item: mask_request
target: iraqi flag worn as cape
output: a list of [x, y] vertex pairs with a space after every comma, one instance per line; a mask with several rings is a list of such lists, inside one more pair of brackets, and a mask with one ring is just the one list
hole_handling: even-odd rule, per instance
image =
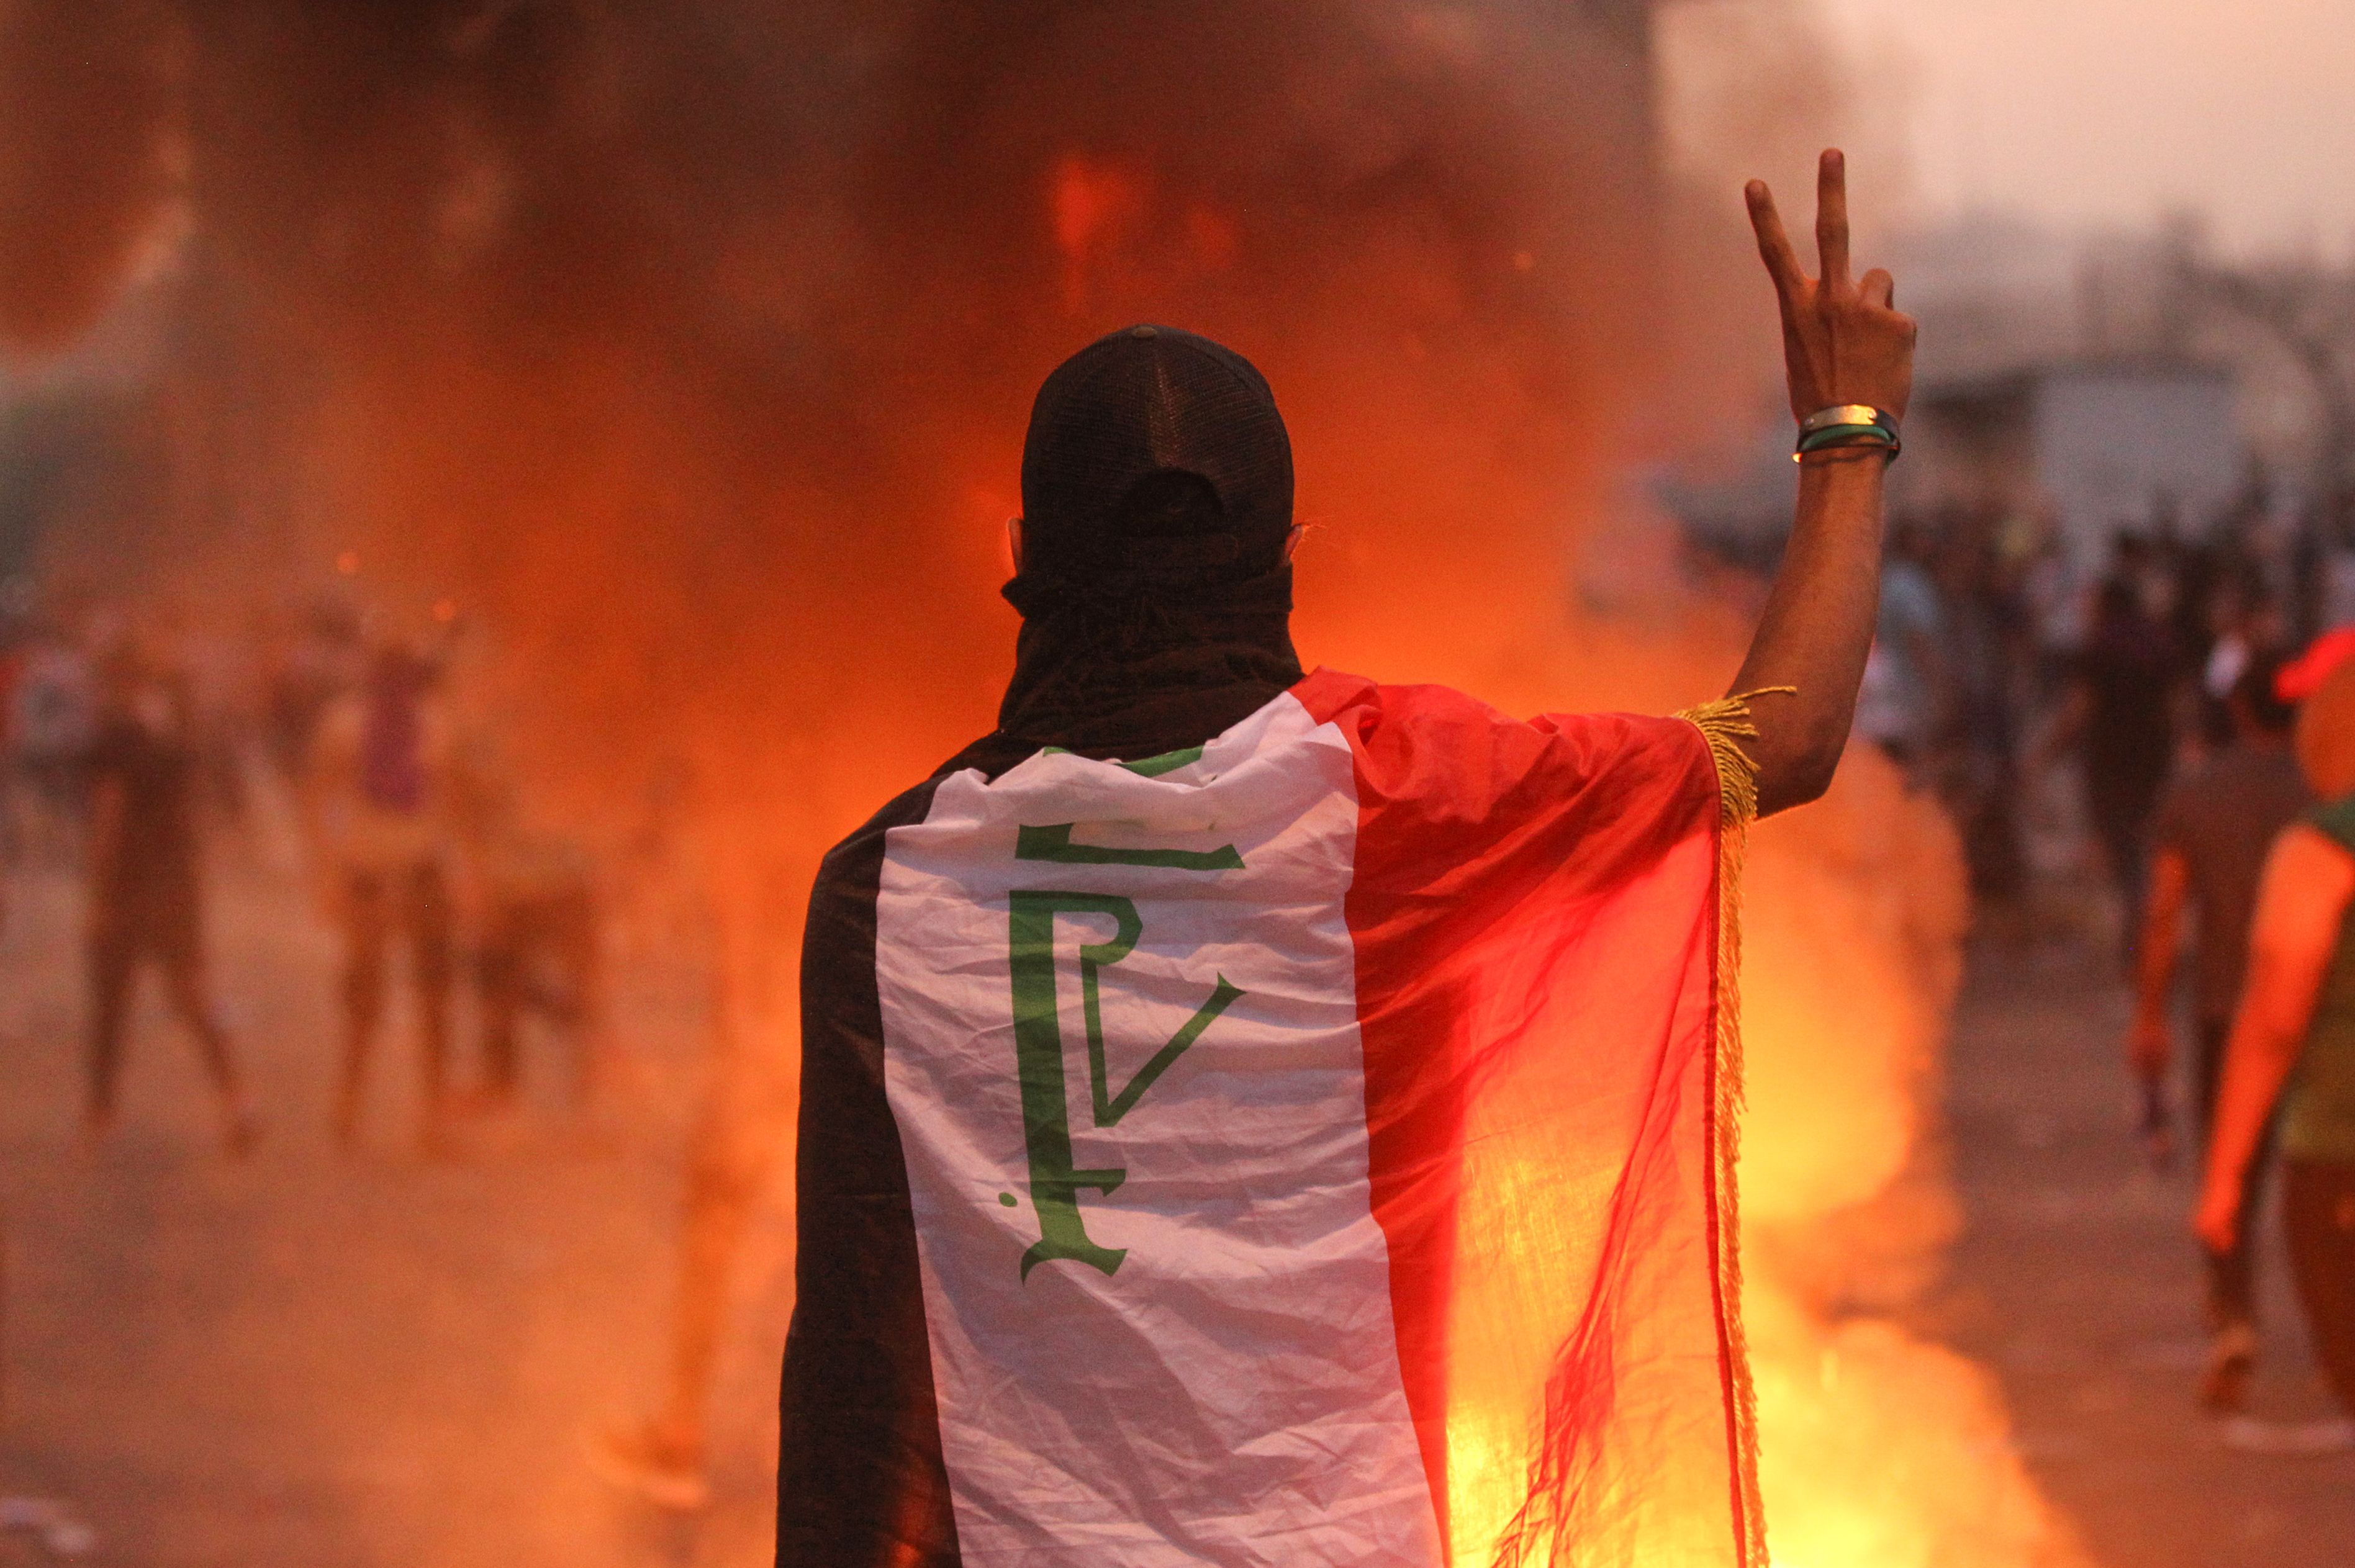
[[1736, 1284], [1732, 1114], [1737, 1092], [1729, 873], [1751, 798], [1736, 703], [1671, 720], [1612, 715], [1514, 721], [1457, 693], [1318, 672], [1197, 748], [1115, 760], [984, 744], [887, 808], [825, 862], [806, 936], [797, 1303], [785, 1361], [778, 1542], [784, 1568], [1309, 1564], [1357, 1568], [1572, 1563], [1587, 1568], [1756, 1568], [1764, 1562]]

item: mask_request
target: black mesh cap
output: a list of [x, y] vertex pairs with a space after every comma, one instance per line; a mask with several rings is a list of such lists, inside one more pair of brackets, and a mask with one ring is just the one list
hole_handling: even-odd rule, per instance
[[1289, 438], [1268, 384], [1248, 360], [1208, 338], [1169, 327], [1138, 325], [1105, 336], [1071, 356], [1048, 377], [1034, 404], [1021, 467], [1026, 573], [1086, 577], [1108, 572], [1213, 579], [1242, 579], [1279, 566], [1292, 519], [1294, 480]]

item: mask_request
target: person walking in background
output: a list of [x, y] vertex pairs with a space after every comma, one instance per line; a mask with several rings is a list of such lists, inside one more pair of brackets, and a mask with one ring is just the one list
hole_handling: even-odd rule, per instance
[[2175, 745], [2174, 698], [2181, 665], [2169, 624], [2147, 608], [2135, 578], [2119, 572], [2105, 580], [2096, 593], [2093, 620], [2076, 661], [2072, 683], [2045, 748], [2049, 754], [2073, 747], [2080, 751], [2084, 807], [2123, 907], [2122, 952], [2132, 969], [2146, 900], [2149, 824], [2172, 763]]
[[[2317, 1355], [2347, 1418], [2355, 1418], [2355, 925], [2349, 914], [2355, 906], [2355, 662], [2340, 664], [2305, 704], [2296, 726], [2296, 758], [2321, 803], [2277, 835], [2264, 864], [2253, 921], [2246, 977], [2232, 1029], [2193, 1229], [2212, 1254], [2226, 1255], [2245, 1245], [2252, 1174], [2278, 1102], [2286, 1248]], [[2355, 1446], [2355, 1419], [2343, 1419], [2301, 1442], [2300, 1446]]]
[[[2313, 801], [2290, 745], [2294, 710], [2276, 694], [2279, 659], [2262, 653], [2244, 662], [2227, 704], [2231, 742], [2169, 787], [2156, 813], [2152, 868], [2139, 959], [2137, 1005], [2128, 1043], [2131, 1065], [2158, 1106], [2174, 1056], [2171, 1015], [2184, 912], [2193, 914], [2195, 1053], [2191, 1064], [2193, 1106], [2204, 1145], [2212, 1131], [2225, 1046], [2240, 991], [2260, 877], [2271, 844]], [[2236, 1411], [2244, 1404], [2256, 1353], [2251, 1256], [2245, 1234], [2259, 1195], [2267, 1139], [2260, 1141], [2234, 1245], [2208, 1254], [2207, 1313], [2212, 1342], [2200, 1390], [2203, 1403], [2220, 1412]]]
[[484, 1109], [515, 1110], [522, 1097], [522, 1026], [534, 1017], [563, 1041], [572, 1060], [573, 1104], [583, 1112], [593, 1107], [604, 1070], [602, 932], [593, 864], [584, 847], [553, 834], [517, 838], [496, 847], [496, 858], [484, 868], [476, 942], [476, 982], [481, 1032]]
[[87, 805], [84, 759], [94, 731], [95, 689], [90, 662], [81, 646], [51, 619], [34, 628], [12, 687], [9, 734], [15, 768], [24, 786], [19, 826], [27, 857], [52, 864], [72, 863], [79, 853]]
[[185, 676], [134, 639], [107, 660], [97, 728], [85, 757], [90, 796], [88, 966], [89, 984], [87, 1131], [94, 1142], [112, 1130], [117, 1113], [117, 1087], [133, 984], [143, 963], [160, 968], [173, 1009], [197, 1040], [221, 1106], [227, 1147], [233, 1155], [247, 1152], [258, 1135], [258, 1121], [241, 1089], [230, 1043], [208, 987], [203, 938], [203, 875], [191, 702]]
[[454, 837], [461, 848], [460, 904], [470, 945], [481, 1048], [481, 1080], [474, 1106], [488, 1113], [518, 1110], [523, 1099], [522, 1033], [527, 1019], [535, 1019], [563, 1042], [571, 1058], [573, 1107], [583, 1114], [592, 1110], [606, 1064], [602, 913], [594, 856], [579, 840], [532, 821], [513, 767], [498, 749], [477, 737], [453, 773]]
[[20, 579], [0, 580], [0, 930], [5, 930], [8, 915], [8, 881], [22, 853], [15, 775], [16, 770], [16, 693], [31, 652], [31, 630], [17, 605], [25, 594]]
[[452, 1110], [448, 1076], [451, 991], [454, 974], [453, 916], [448, 877], [445, 813], [450, 742], [447, 720], [436, 697], [439, 670], [423, 652], [394, 642], [377, 651], [357, 690], [335, 705], [324, 717], [314, 740], [304, 793], [305, 820], [322, 883], [321, 900], [345, 939], [345, 1047], [333, 1128], [346, 1146], [357, 1137], [368, 1066], [384, 1011], [390, 956], [396, 940], [408, 948], [422, 1073], [424, 1143], [439, 1148]]
[[1930, 548], [1920, 524], [1904, 521], [1894, 526], [1881, 574], [1873, 639], [1858, 701], [1855, 731], [1881, 749], [1913, 783], [1945, 723], [1944, 662], [1941, 656], [1946, 631], [1937, 585], [1924, 563]]
[[2019, 682], [2015, 662], [2022, 610], [2002, 578], [1996, 546], [1984, 520], [1963, 513], [1946, 517], [1934, 557], [1942, 637], [1945, 726], [1932, 755], [1940, 791], [1961, 832], [1972, 894], [1998, 904], [2018, 896], [2027, 878], [2018, 816], [2018, 731], [2013, 709]]
[[368, 662], [357, 609], [337, 595], [322, 595], [299, 609], [294, 624], [269, 652], [263, 700], [268, 754], [285, 779], [298, 782], [309, 764], [317, 732], [328, 713], [357, 685]]
[[2231, 705], [2243, 673], [2264, 653], [2286, 647], [2290, 641], [2288, 620], [2279, 605], [2264, 596], [2260, 586], [2246, 580], [2227, 580], [2218, 585], [2208, 604], [2208, 620], [2212, 631], [2206, 654], [2200, 661], [2200, 716], [2203, 740], [2212, 747], [2231, 746], [2237, 730]]

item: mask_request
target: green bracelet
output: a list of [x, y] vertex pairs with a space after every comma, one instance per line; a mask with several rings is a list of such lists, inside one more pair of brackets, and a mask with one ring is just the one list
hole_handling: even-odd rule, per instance
[[1869, 446], [1882, 448], [1887, 461], [1893, 461], [1902, 447], [1894, 431], [1881, 424], [1840, 424], [1823, 428], [1803, 435], [1794, 453], [1796, 462], [1810, 452], [1835, 447]]
[[1881, 444], [1892, 444], [1895, 439], [1884, 428], [1870, 424], [1842, 424], [1826, 427], [1809, 433], [1800, 440], [1797, 450], [1806, 451], [1827, 446], [1858, 440]]

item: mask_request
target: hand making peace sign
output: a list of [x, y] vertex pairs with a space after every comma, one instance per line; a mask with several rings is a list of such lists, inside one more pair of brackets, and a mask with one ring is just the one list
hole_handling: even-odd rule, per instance
[[1835, 405], [1865, 404], [1902, 419], [1910, 398], [1916, 323], [1892, 307], [1893, 281], [1889, 271], [1874, 268], [1858, 282], [1849, 278], [1849, 241], [1844, 155], [1836, 149], [1824, 152], [1819, 162], [1817, 233], [1821, 277], [1812, 279], [1802, 270], [1766, 184], [1753, 179], [1746, 188], [1747, 204], [1762, 256], [1778, 292], [1793, 413], [1800, 420]]

